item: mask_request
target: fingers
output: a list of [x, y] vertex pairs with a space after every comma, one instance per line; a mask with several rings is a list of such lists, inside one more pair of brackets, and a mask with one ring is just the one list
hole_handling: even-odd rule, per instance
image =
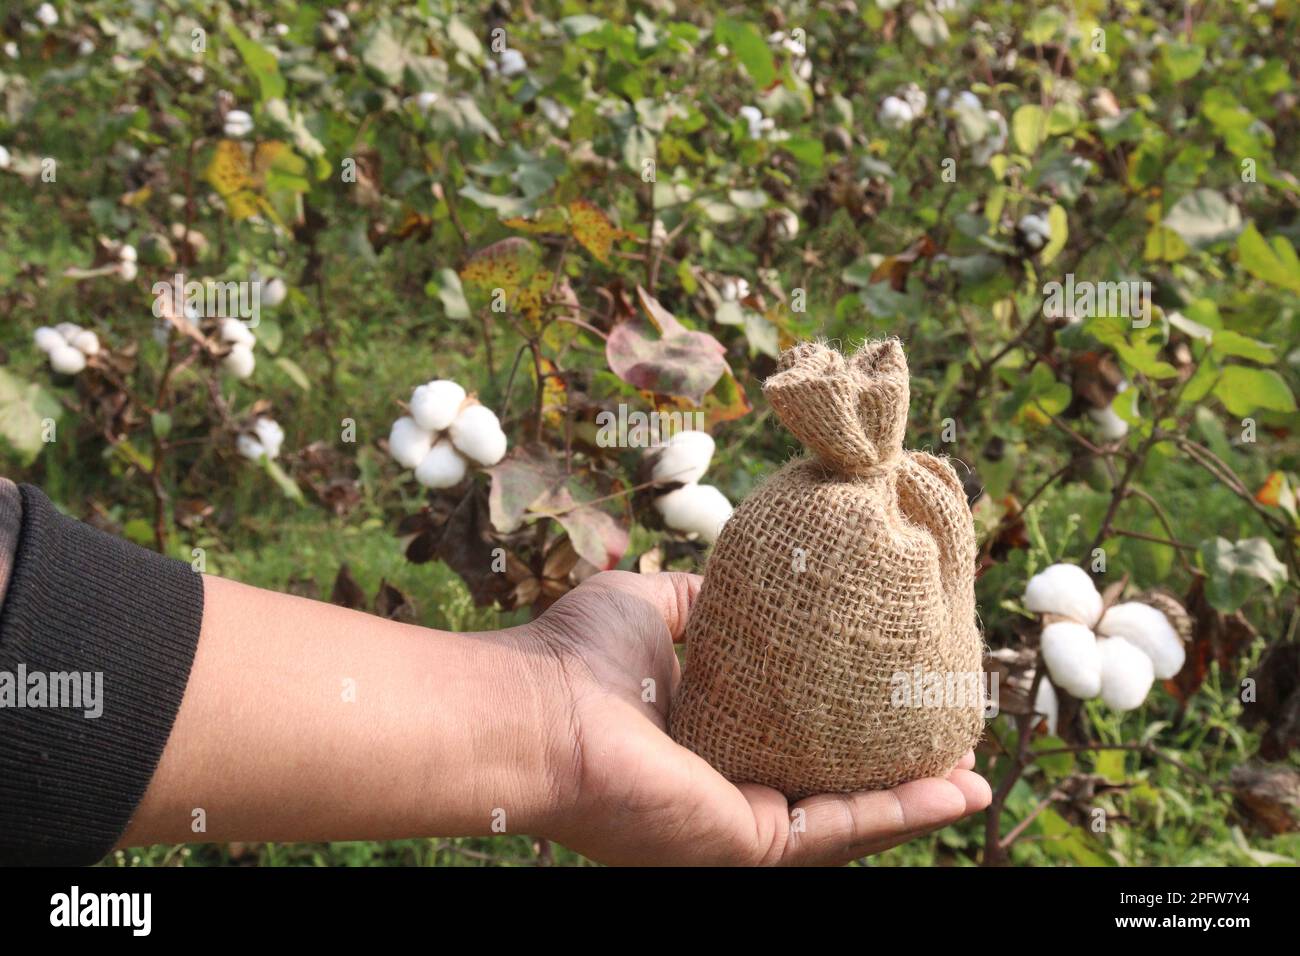
[[643, 574], [621, 571], [610, 571], [596, 576], [590, 580], [599, 585], [613, 588], [650, 602], [661, 614], [674, 642], [681, 642], [691, 609], [698, 594], [702, 581], [701, 575], [678, 572], [665, 572], [650, 574]]
[[888, 791], [813, 796], [799, 802], [792, 808], [790, 833], [779, 862], [786, 865], [816, 865], [841, 864], [865, 855], [883, 850], [929, 831], [952, 823], [987, 806], [992, 797], [988, 785], [981, 777], [966, 769], [956, 769], [945, 779], [929, 778], [911, 782]]
[[973, 750], [966, 753], [958, 762], [956, 769], [969, 770], [973, 769], [975, 765], [975, 755]]

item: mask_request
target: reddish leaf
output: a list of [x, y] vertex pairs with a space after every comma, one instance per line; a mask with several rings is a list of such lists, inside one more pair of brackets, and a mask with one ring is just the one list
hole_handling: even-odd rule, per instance
[[562, 464], [543, 445], [516, 446], [498, 465], [485, 469], [492, 479], [489, 501], [492, 525], [499, 531], [507, 533], [517, 528], [528, 509], [546, 495], [565, 483], [567, 477]]

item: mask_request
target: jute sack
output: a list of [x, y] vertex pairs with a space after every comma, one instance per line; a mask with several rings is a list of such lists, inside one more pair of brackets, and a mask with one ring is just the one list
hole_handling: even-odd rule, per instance
[[925, 776], [946, 775], [979, 738], [983, 724], [980, 672], [983, 647], [974, 601], [975, 541], [973, 521], [961, 483], [947, 461], [902, 448], [909, 407], [909, 369], [897, 339], [869, 342], [849, 359], [822, 344], [804, 343], [785, 352], [763, 391], [779, 417], [811, 454], [789, 462], [744, 500], [722, 530], [705, 569], [703, 585], [687, 625], [684, 675], [670, 717], [670, 734], [733, 781], [766, 784], [795, 799], [814, 793], [882, 789]]

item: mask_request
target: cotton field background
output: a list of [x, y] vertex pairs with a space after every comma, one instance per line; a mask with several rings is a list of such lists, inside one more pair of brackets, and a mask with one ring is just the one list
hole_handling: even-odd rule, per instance
[[[288, 2], [19, 2], [0, 13], [0, 456], [4, 474], [41, 485], [68, 513], [209, 572], [440, 628], [473, 629], [526, 620], [599, 568], [700, 569], [731, 507], [795, 451], [759, 391], [782, 347], [817, 336], [848, 346], [890, 334], [905, 342], [913, 377], [908, 446], [950, 456], [963, 476], [980, 537], [977, 597], [999, 698], [977, 757], [996, 794], [988, 813], [870, 860], [871, 864], [1284, 865], [1300, 858], [1300, 526], [1296, 398], [1300, 377], [1300, 47], [1297, 3], [864, 1], [843, 3], [371, 2], [324, 7]], [[585, 862], [546, 842], [507, 837], [386, 843], [162, 847], [108, 858], [107, 865], [336, 864], [543, 865]]]

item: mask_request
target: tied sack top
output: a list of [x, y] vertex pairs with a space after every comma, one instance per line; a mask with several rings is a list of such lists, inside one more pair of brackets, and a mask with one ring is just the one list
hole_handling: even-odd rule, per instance
[[795, 799], [814, 793], [885, 789], [922, 776], [944, 776], [977, 741], [983, 728], [982, 651], [974, 601], [975, 534], [962, 485], [947, 461], [902, 448], [910, 403], [907, 361], [897, 338], [867, 343], [850, 358], [820, 343], [803, 343], [785, 352], [763, 391], [786, 427], [810, 453], [788, 463], [743, 501], [722, 531], [706, 566], [703, 586], [687, 626], [684, 676], [670, 716], [670, 734], [734, 782], [764, 783]]

